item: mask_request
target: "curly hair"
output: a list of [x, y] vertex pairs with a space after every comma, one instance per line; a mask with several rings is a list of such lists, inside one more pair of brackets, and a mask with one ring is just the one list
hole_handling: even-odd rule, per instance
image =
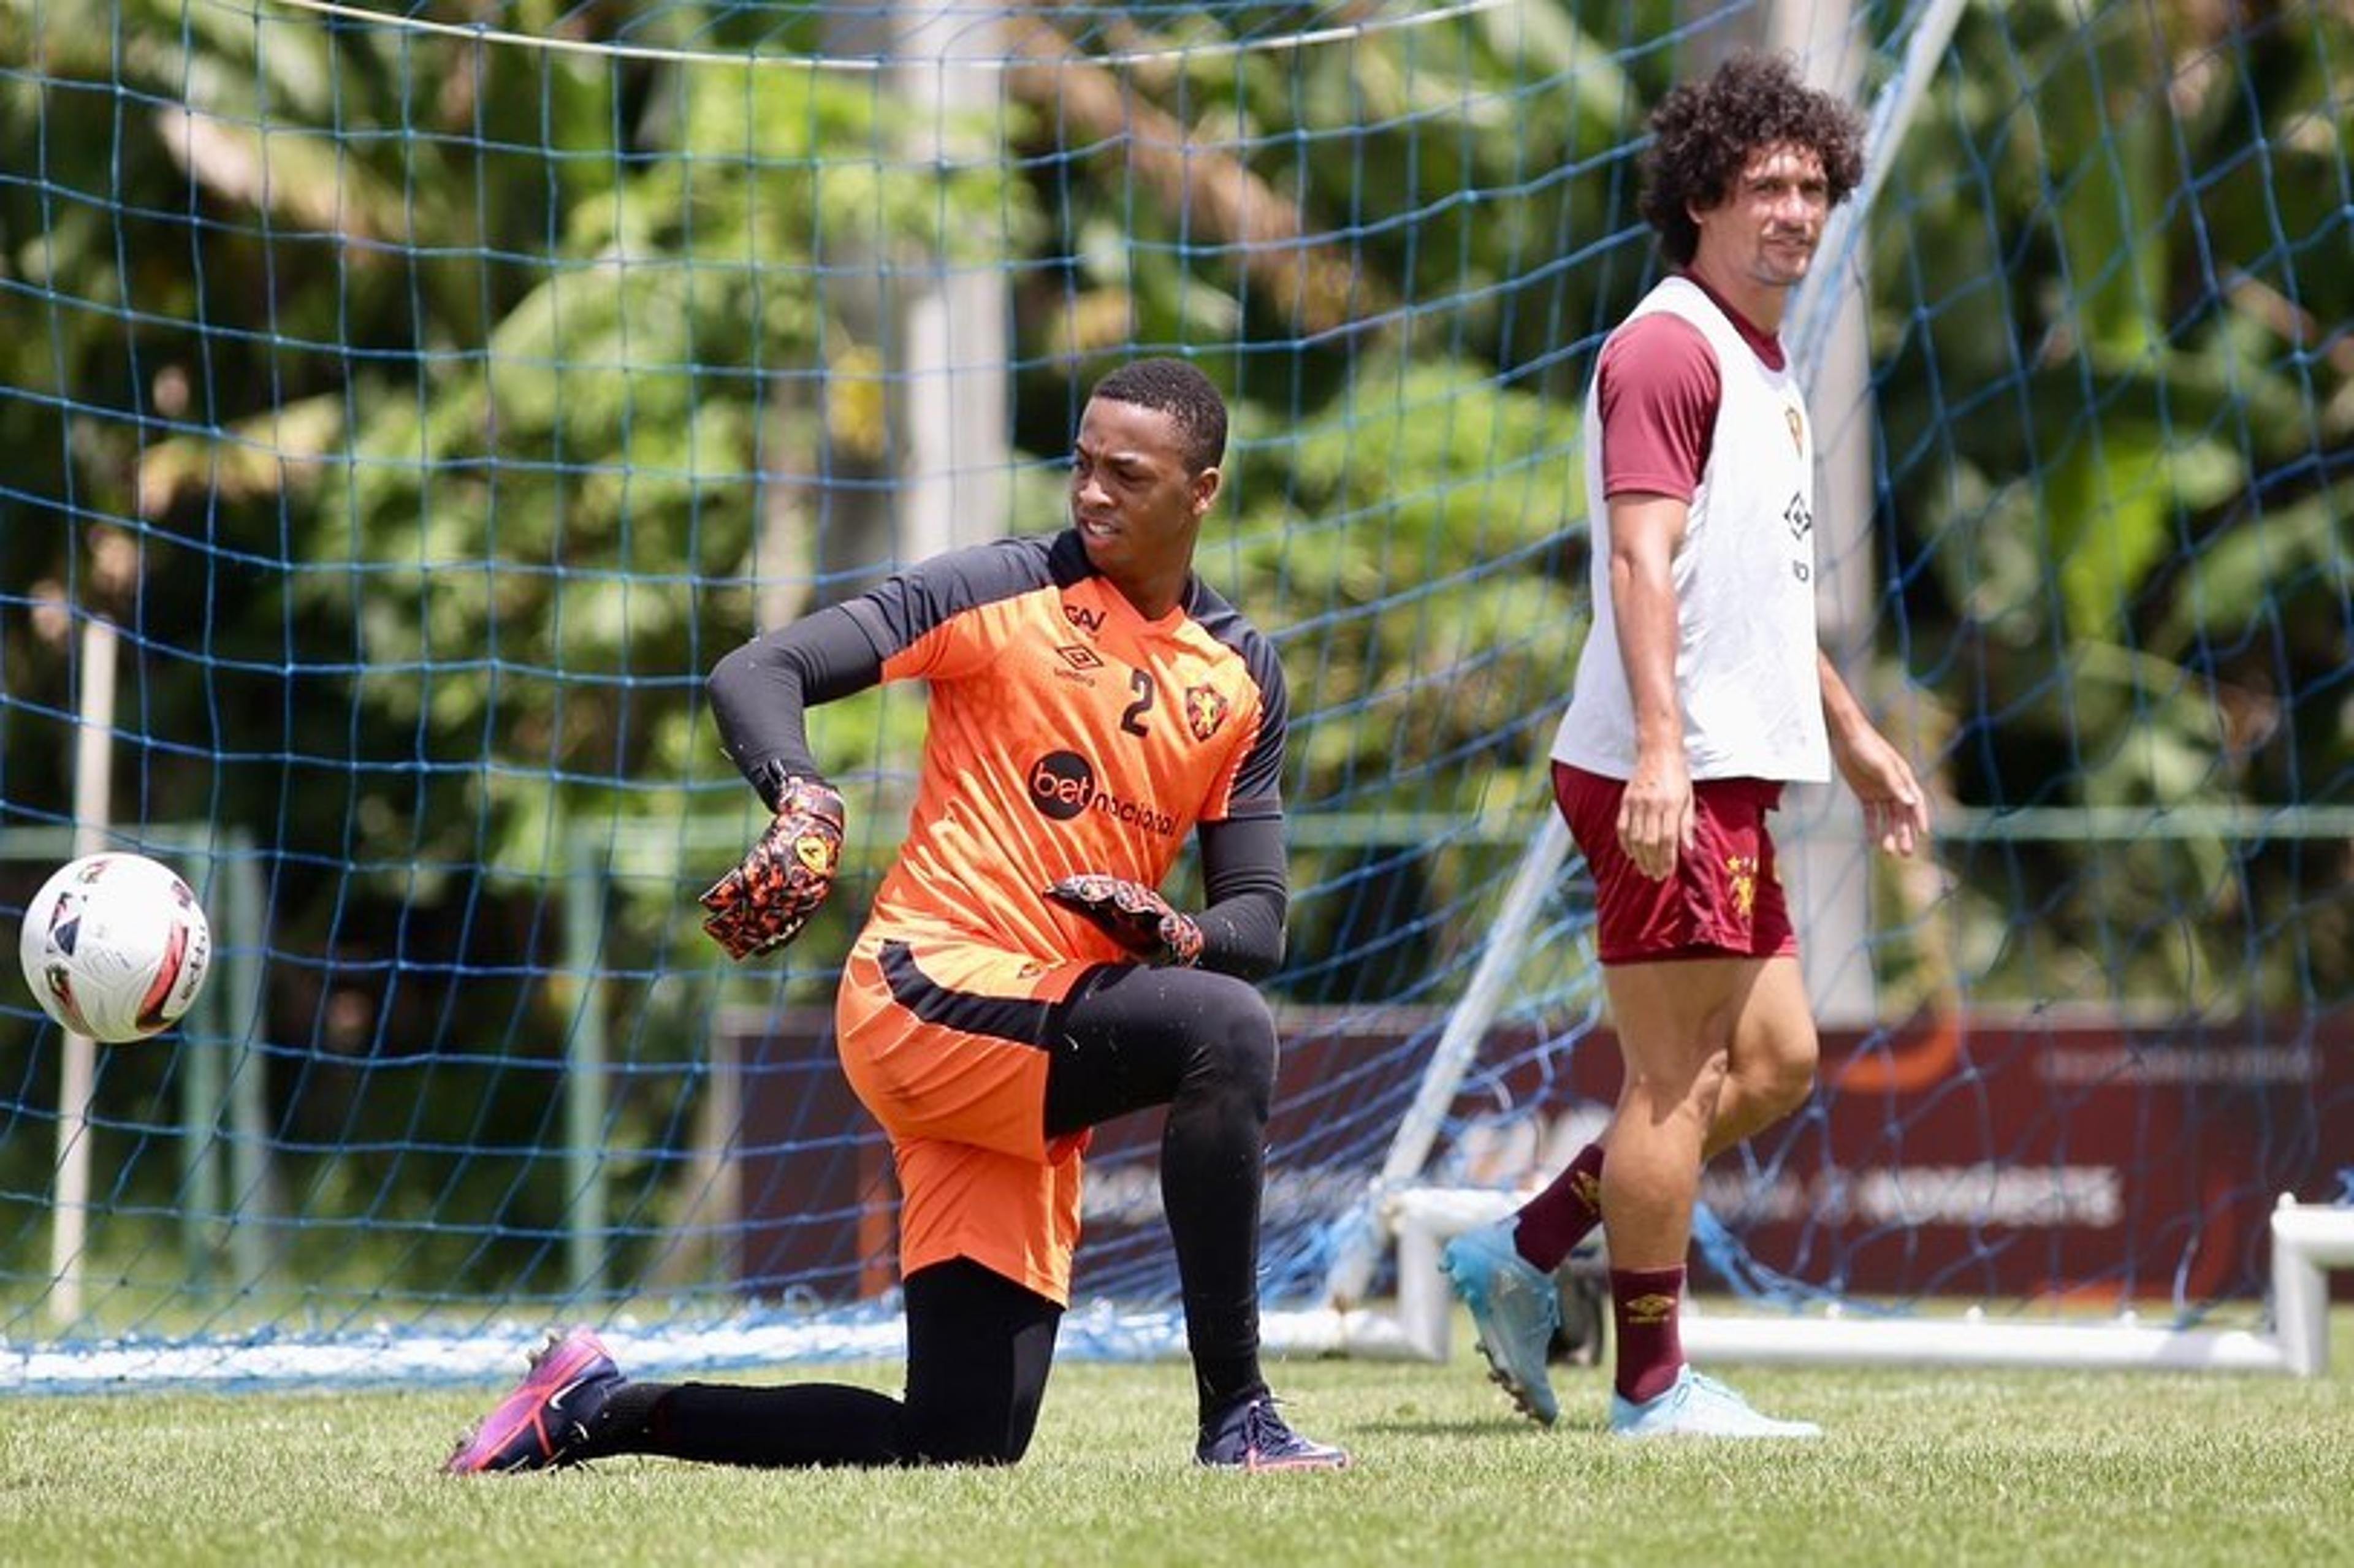
[[1744, 51], [1726, 59], [1706, 81], [1680, 84], [1655, 110], [1649, 122], [1654, 137], [1643, 155], [1640, 213], [1660, 237], [1661, 249], [1672, 265], [1688, 266], [1696, 252], [1699, 232], [1689, 208], [1711, 208], [1724, 199], [1751, 155], [1763, 149], [1787, 143], [1813, 152], [1822, 163], [1833, 207], [1853, 192], [1862, 177], [1864, 123], [1857, 111], [1827, 91], [1808, 87], [1788, 58]]
[[1187, 361], [1163, 357], [1133, 360], [1108, 373], [1095, 384], [1091, 397], [1148, 408], [1170, 415], [1178, 426], [1183, 443], [1183, 458], [1190, 472], [1197, 474], [1222, 461], [1229, 430], [1227, 407], [1214, 386], [1200, 369]]

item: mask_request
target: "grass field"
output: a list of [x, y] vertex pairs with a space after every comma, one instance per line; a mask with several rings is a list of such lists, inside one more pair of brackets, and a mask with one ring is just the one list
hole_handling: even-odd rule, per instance
[[[1544, 1432], [1513, 1417], [1467, 1353], [1448, 1366], [1316, 1361], [1271, 1368], [1298, 1425], [1357, 1451], [1349, 1474], [1256, 1478], [1200, 1472], [1190, 1467], [1190, 1376], [1178, 1365], [1059, 1367], [1029, 1459], [1008, 1471], [754, 1473], [632, 1458], [571, 1472], [460, 1480], [436, 1473], [451, 1440], [496, 1391], [239, 1393], [193, 1392], [0, 1399], [0, 1563], [414, 1564], [1225, 1564], [1619, 1563], [1989, 1564], [2328, 1563], [2354, 1559], [2354, 1319], [2339, 1314], [2330, 1378], [1723, 1368], [1766, 1409], [1822, 1421], [1831, 1435], [1815, 1445], [1634, 1445], [1603, 1434], [1604, 1373], [1563, 1371], [1564, 1425]], [[894, 1389], [896, 1365], [824, 1374]]]

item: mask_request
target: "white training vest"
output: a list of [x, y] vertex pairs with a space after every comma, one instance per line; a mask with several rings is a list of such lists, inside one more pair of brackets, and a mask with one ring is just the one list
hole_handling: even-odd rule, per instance
[[[1787, 781], [1827, 780], [1829, 762], [1819, 671], [1813, 547], [1813, 459], [1810, 428], [1795, 377], [1765, 366], [1736, 326], [1697, 283], [1674, 276], [1656, 286], [1628, 319], [1664, 310], [1690, 322], [1702, 333], [1714, 354], [1723, 387], [1710, 451], [1671, 568], [1679, 623], [1675, 672], [1691, 777], [1696, 779], [1744, 777]], [[1594, 619], [1551, 756], [1589, 772], [1625, 780], [1633, 771], [1635, 726], [1609, 587], [1610, 527], [1604, 496], [1600, 400], [1590, 387], [1582, 424], [1592, 550], [1589, 576]]]

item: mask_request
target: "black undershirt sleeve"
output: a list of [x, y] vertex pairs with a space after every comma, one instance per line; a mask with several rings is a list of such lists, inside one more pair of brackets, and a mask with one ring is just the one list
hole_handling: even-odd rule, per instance
[[883, 659], [855, 619], [843, 607], [824, 608], [784, 629], [762, 635], [723, 657], [709, 676], [706, 689], [725, 750], [773, 810], [789, 779], [822, 777], [806, 736], [806, 708], [835, 700], [881, 683]]
[[1204, 874], [1205, 906], [1195, 917], [1204, 938], [1200, 967], [1249, 980], [1260, 980], [1278, 968], [1285, 952], [1285, 921], [1288, 906], [1288, 864], [1282, 818], [1272, 816], [1202, 822], [1196, 831]]

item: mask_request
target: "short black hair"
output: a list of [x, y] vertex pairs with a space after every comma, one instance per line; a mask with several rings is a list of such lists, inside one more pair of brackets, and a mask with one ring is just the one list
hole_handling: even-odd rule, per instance
[[1688, 266], [1696, 252], [1699, 232], [1688, 208], [1708, 209], [1723, 200], [1750, 157], [1765, 148], [1788, 143], [1812, 152], [1822, 162], [1831, 205], [1836, 206], [1855, 191], [1862, 176], [1864, 124], [1858, 111], [1829, 92], [1807, 86], [1788, 57], [1742, 51], [1726, 59], [1706, 80], [1676, 87], [1650, 115], [1651, 140], [1642, 157], [1641, 216], [1659, 234], [1661, 249], [1672, 265]]
[[1180, 429], [1188, 472], [1197, 474], [1222, 462], [1227, 440], [1228, 416], [1225, 400], [1207, 376], [1191, 362], [1165, 357], [1133, 360], [1108, 373], [1096, 383], [1091, 397], [1151, 409], [1172, 416]]

